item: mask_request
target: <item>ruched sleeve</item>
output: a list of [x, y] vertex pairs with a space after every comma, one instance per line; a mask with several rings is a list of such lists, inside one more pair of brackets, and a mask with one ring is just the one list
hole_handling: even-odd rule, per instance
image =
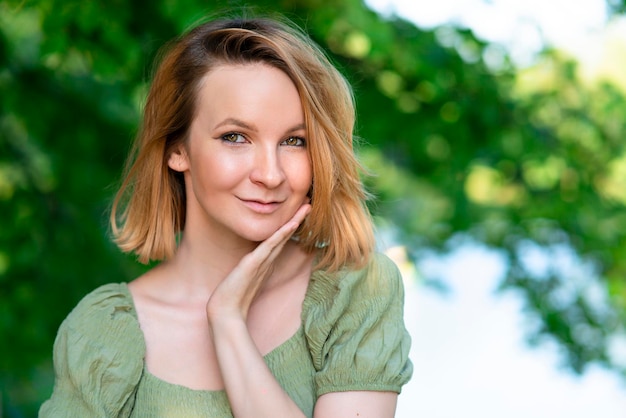
[[55, 375], [55, 383], [52, 395], [40, 408], [39, 417], [128, 417], [132, 409], [136, 388], [142, 374], [145, 351], [145, 344], [134, 309], [131, 297], [126, 284], [110, 284], [101, 287], [89, 294], [77, 305], [60, 326], [54, 345], [53, 351]]
[[413, 368], [408, 356], [411, 342], [403, 320], [404, 289], [400, 274], [395, 264], [383, 254], [376, 254], [366, 268], [362, 270], [332, 274], [317, 272], [308, 290], [309, 294], [303, 306], [303, 326], [316, 371], [315, 379], [317, 396], [332, 392], [362, 390], [400, 392], [402, 387], [411, 377]]

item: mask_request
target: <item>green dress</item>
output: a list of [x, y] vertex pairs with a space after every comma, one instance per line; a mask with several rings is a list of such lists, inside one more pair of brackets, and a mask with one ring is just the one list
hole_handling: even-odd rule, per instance
[[[376, 254], [366, 268], [356, 271], [346, 271], [330, 274], [322, 270], [313, 271], [303, 303], [300, 328], [293, 336], [265, 356], [264, 360], [280, 384], [306, 415], [312, 417], [316, 399], [325, 393], [343, 391], [399, 391], [412, 375], [412, 364], [408, 358], [410, 339], [403, 322], [403, 286], [397, 267], [384, 255]], [[224, 391], [195, 390], [163, 381], [147, 372], [144, 362], [145, 343], [130, 293], [125, 283], [103, 285], [85, 297], [61, 324], [54, 346], [55, 385], [51, 398], [44, 403], [38, 414], [42, 417], [233, 417]]]

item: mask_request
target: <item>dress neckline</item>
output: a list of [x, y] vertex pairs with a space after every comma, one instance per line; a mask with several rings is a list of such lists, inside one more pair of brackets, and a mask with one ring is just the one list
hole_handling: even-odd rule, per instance
[[[304, 330], [301, 316], [299, 326], [295, 333], [263, 356], [264, 360], [268, 364], [275, 362], [279, 359], [294, 346], [304, 337]], [[200, 389], [193, 389], [183, 385], [169, 382], [158, 377], [151, 373], [148, 369], [144, 358], [143, 365], [143, 373], [146, 378], [161, 386], [165, 386], [189, 393], [194, 393], [198, 395], [203, 394], [207, 395], [212, 394], [216, 395], [221, 394], [225, 394], [225, 389], [216, 389], [212, 390]], [[131, 307], [131, 312], [132, 316], [137, 323], [139, 329], [145, 346], [145, 338], [141, 329], [133, 297], [126, 281], [121, 283], [122, 292], [129, 302]], [[310, 294], [311, 284], [320, 270], [313, 270], [311, 274], [302, 304], [303, 308]]]
[[[267, 364], [278, 363], [281, 357], [292, 350], [304, 337], [304, 333], [302, 324], [295, 333], [285, 341], [265, 355], [263, 357], [266, 363]], [[144, 360], [143, 370], [143, 374], [148, 379], [160, 386], [165, 386], [173, 388], [178, 391], [182, 391], [190, 393], [201, 394], [216, 394], [225, 393], [225, 389], [195, 389], [182, 385], [166, 381], [154, 375], [147, 368]]]

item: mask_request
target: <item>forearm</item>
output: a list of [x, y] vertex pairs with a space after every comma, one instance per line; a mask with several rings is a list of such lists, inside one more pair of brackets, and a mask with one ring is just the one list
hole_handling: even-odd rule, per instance
[[304, 417], [303, 413], [295, 403], [282, 388], [267, 366], [252, 339], [244, 321], [236, 319], [210, 321], [214, 344], [227, 395], [230, 402], [233, 414], [236, 418], [255, 417]]

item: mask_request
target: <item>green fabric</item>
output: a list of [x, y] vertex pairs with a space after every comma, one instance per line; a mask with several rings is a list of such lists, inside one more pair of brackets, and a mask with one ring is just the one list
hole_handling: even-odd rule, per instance
[[[307, 416], [312, 417], [316, 398], [325, 393], [340, 391], [363, 390], [400, 392], [401, 388], [411, 377], [412, 365], [408, 357], [410, 339], [403, 322], [403, 286], [397, 267], [385, 255], [376, 254], [366, 269], [329, 274], [323, 271], [313, 271], [303, 304], [301, 328], [290, 338], [263, 358], [281, 385]], [[85, 297], [62, 323], [54, 345], [55, 386], [51, 398], [41, 406], [39, 417], [232, 417], [225, 391], [194, 390], [165, 382], [150, 374], [144, 367], [145, 344], [129, 290], [125, 283], [103, 285]]]

